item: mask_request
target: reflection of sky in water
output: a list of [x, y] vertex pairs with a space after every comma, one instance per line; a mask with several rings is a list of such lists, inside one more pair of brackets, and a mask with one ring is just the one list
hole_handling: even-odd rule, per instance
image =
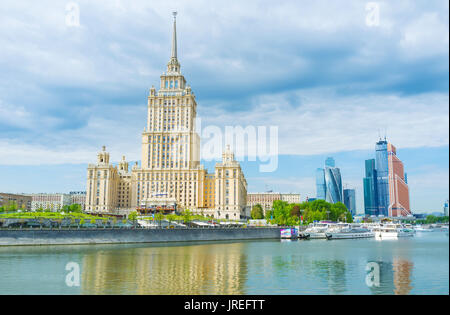
[[[86, 246], [0, 247], [0, 268], [2, 275], [0, 282], [0, 294], [80, 294], [314, 294], [449, 294], [449, 273], [448, 236], [444, 233], [435, 233], [412, 238], [387, 241], [363, 240], [339, 240], [333, 241], [319, 240], [297, 241], [262, 241], [233, 243], [173, 244], [169, 246], [161, 245], [108, 245]], [[79, 263], [81, 268], [81, 287], [66, 287], [65, 282], [65, 265], [71, 261]], [[380, 271], [380, 286], [366, 286], [366, 265], [371, 262], [379, 263]]]

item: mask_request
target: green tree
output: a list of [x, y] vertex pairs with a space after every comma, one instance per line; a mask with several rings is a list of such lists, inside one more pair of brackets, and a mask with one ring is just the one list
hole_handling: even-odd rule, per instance
[[192, 220], [192, 212], [188, 209], [186, 209], [182, 214], [183, 220], [185, 224], [189, 224]]
[[159, 211], [155, 216], [155, 218], [159, 223], [160, 227], [161, 226], [161, 222], [164, 218], [164, 215]]
[[130, 213], [128, 217], [128, 219], [134, 222], [138, 219], [137, 218], [138, 215], [136, 211], [134, 211]]
[[252, 219], [262, 219], [264, 218], [264, 214], [262, 206], [259, 204], [257, 204], [252, 207], [251, 214]]
[[166, 218], [169, 222], [169, 226], [171, 223], [172, 222], [176, 221], [177, 217], [178, 216], [174, 214], [170, 214], [166, 216]]
[[291, 218], [289, 209], [290, 210], [288, 206], [289, 205], [286, 201], [277, 200], [273, 202], [273, 215], [275, 223], [279, 225], [288, 225], [290, 222], [290, 218]]

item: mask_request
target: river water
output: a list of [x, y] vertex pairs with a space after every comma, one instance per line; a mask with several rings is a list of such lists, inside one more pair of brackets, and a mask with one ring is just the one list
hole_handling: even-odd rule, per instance
[[36, 246], [0, 247], [0, 294], [449, 294], [449, 238], [446, 232], [417, 233], [413, 238], [377, 241], [373, 239], [351, 240], [303, 240], [291, 241], [275, 240], [232, 242], [120, 245]]

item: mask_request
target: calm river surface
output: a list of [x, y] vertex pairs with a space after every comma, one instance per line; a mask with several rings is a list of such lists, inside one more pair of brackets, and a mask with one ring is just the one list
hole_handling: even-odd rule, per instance
[[262, 241], [198, 243], [162, 245], [105, 245], [0, 247], [0, 294], [449, 294], [449, 236], [444, 232], [418, 233], [415, 237], [396, 240], [334, 240]]

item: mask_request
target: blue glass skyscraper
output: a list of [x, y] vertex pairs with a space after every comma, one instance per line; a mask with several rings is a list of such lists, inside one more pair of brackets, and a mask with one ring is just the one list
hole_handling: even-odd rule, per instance
[[326, 202], [332, 203], [343, 202], [342, 189], [342, 181], [339, 167], [337, 168], [327, 167], [325, 169], [326, 194]]
[[375, 159], [370, 159], [365, 161], [365, 178], [363, 179], [364, 197], [364, 204], [365, 214], [369, 216], [374, 215], [378, 215], [378, 194], [377, 175], [376, 164]]
[[387, 141], [385, 140], [381, 140], [376, 143], [376, 165], [377, 183], [378, 205], [378, 214], [381, 215], [388, 216], [389, 200], [389, 175]]
[[322, 168], [318, 168], [316, 171], [316, 199], [320, 199], [325, 200], [326, 198], [326, 189], [325, 178], [324, 169]]
[[328, 167], [333, 167], [334, 169], [335, 165], [335, 161], [334, 158], [330, 157], [328, 157], [325, 161], [325, 166]]
[[356, 214], [356, 194], [355, 189], [344, 189], [343, 193], [344, 199], [344, 203], [349, 211], [351, 212], [352, 216], [355, 216]]
[[321, 199], [325, 200], [330, 203], [343, 202], [342, 180], [341, 177], [340, 169], [335, 167], [335, 162], [333, 158], [330, 157], [325, 160], [325, 168], [318, 168], [316, 171], [316, 183], [317, 199]]

